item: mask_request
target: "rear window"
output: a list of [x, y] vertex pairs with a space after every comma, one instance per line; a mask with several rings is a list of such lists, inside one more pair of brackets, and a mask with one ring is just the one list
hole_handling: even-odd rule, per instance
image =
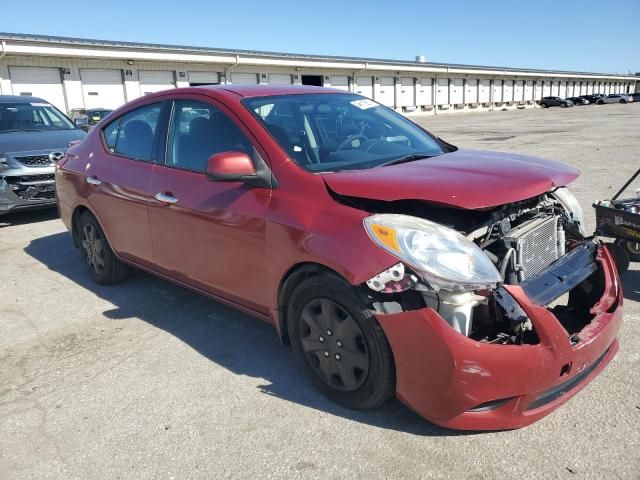
[[137, 109], [133, 110], [114, 120], [103, 129], [103, 136], [109, 150], [112, 153], [134, 159], [148, 161], [153, 160], [154, 154], [154, 141], [160, 116], [161, 104], [156, 104], [146, 105]]

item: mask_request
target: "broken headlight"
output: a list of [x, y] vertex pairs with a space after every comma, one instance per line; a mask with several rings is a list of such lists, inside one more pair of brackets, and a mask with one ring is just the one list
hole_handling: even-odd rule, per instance
[[435, 290], [464, 290], [490, 288], [501, 282], [502, 278], [492, 262], [479, 247], [454, 230], [421, 218], [397, 214], [377, 214], [366, 218], [363, 223], [369, 235], [376, 244], [413, 268]]
[[577, 226], [581, 234], [586, 237], [587, 235], [584, 225], [585, 225], [583, 211], [576, 197], [564, 186], [553, 191], [553, 195], [562, 205], [570, 218]]

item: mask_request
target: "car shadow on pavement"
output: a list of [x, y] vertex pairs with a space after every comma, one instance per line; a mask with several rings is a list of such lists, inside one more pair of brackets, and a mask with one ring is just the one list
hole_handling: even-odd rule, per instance
[[260, 388], [263, 393], [338, 416], [377, 427], [423, 436], [455, 436], [473, 434], [480, 432], [461, 432], [441, 428], [426, 421], [394, 399], [375, 411], [353, 411], [335, 404], [316, 391], [297, 369], [290, 348], [283, 346], [271, 325], [184, 288], [142, 272], [137, 272], [122, 285], [100, 286], [92, 280], [79, 253], [72, 245], [70, 234], [65, 232], [35, 239], [24, 249], [26, 253], [49, 268], [114, 305], [113, 309], [104, 312], [104, 316], [115, 321], [130, 318], [138, 318], [173, 335], [210, 360], [236, 374], [266, 380]]
[[621, 275], [621, 281], [623, 288], [623, 293], [625, 300], [629, 301], [633, 301], [640, 302], [640, 270], [628, 270]]
[[0, 218], [0, 228], [14, 226], [51, 220], [58, 218], [58, 213], [55, 207], [42, 208], [44, 209], [13, 212], [1, 215]]

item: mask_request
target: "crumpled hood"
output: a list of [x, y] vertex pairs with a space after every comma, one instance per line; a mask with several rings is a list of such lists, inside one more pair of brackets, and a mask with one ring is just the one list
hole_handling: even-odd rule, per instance
[[79, 129], [68, 130], [47, 130], [32, 132], [10, 132], [0, 133], [0, 154], [50, 149], [61, 149], [66, 150], [69, 146], [69, 142], [76, 140], [81, 140], [86, 136], [85, 132]]
[[341, 195], [387, 201], [414, 199], [468, 209], [478, 209], [492, 207], [534, 197], [557, 187], [567, 185], [580, 175], [577, 169], [559, 162], [509, 153], [473, 150], [459, 150], [432, 158], [384, 167], [322, 174], [325, 182], [332, 191]]

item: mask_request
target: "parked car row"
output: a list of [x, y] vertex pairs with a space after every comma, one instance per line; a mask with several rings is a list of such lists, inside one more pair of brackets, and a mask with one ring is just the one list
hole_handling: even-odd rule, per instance
[[564, 98], [556, 96], [545, 96], [537, 103], [543, 108], [558, 106], [564, 108], [568, 107], [592, 104], [600, 104], [598, 105], [613, 103], [630, 103], [637, 100], [633, 94], [612, 94], [608, 95], [598, 94], [594, 94], [590, 95], [587, 95]]

